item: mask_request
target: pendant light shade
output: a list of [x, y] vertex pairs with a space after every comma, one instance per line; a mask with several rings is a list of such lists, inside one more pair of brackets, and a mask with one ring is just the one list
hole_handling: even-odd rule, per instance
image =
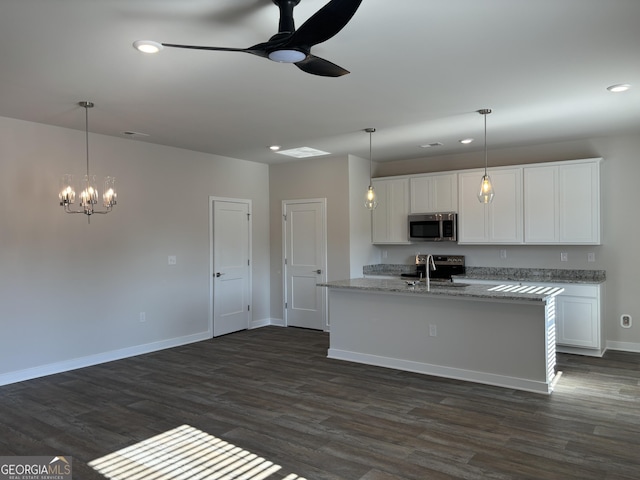
[[495, 192], [490, 178], [487, 172], [487, 143], [486, 138], [487, 134], [486, 117], [493, 111], [490, 109], [482, 109], [477, 112], [484, 116], [484, 147], [485, 165], [484, 174], [481, 180], [480, 187], [477, 197], [481, 203], [488, 204], [492, 202]]
[[365, 206], [370, 210], [374, 210], [377, 206], [377, 200], [374, 188], [372, 184], [372, 134], [377, 130], [374, 128], [366, 128], [365, 132], [369, 133], [369, 147], [370, 179], [369, 186], [367, 192], [366, 191]]

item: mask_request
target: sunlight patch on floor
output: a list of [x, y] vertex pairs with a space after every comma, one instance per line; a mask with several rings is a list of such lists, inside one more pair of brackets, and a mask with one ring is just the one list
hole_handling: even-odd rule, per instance
[[[280, 470], [281, 466], [275, 464], [248, 451], [187, 425], [183, 425], [90, 462], [89, 466], [101, 474], [112, 480], [228, 480], [232, 479], [255, 480], [267, 479]], [[284, 480], [306, 480], [291, 473]]]

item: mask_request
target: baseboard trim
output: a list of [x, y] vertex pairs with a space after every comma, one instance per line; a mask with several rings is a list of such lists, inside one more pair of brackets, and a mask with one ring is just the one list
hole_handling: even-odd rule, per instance
[[256, 320], [252, 321], [251, 324], [250, 329], [254, 329], [259, 328], [266, 326], [272, 325], [272, 319], [268, 318], [263, 318], [265, 319]]
[[166, 349], [210, 339], [212, 334], [208, 332], [201, 333], [145, 344], [67, 360], [50, 364], [34, 367], [4, 374], [0, 374], [0, 386], [6, 385], [68, 371], [122, 359]]
[[640, 343], [630, 342], [606, 341], [607, 349], [610, 350], [623, 351], [635, 353], [640, 353]]
[[441, 377], [478, 383], [544, 394], [550, 394], [553, 386], [544, 382], [516, 378], [481, 372], [466, 370], [392, 358], [335, 349], [330, 348], [328, 352], [328, 358], [348, 361], [418, 373]]

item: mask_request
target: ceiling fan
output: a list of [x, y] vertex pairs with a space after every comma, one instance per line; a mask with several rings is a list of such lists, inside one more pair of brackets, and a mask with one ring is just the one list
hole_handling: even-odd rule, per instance
[[134, 47], [142, 51], [152, 51], [141, 48], [150, 45], [157, 51], [163, 47], [169, 47], [218, 51], [243, 52], [270, 59], [277, 62], [294, 64], [304, 72], [320, 76], [337, 77], [350, 73], [346, 69], [310, 53], [311, 47], [332, 38], [348, 23], [360, 5], [363, 0], [331, 0], [313, 15], [296, 30], [294, 24], [293, 11], [295, 6], [299, 4], [301, 0], [271, 0], [279, 7], [280, 15], [278, 33], [273, 36], [266, 42], [257, 44], [247, 48], [237, 48], [202, 46], [187, 45], [141, 41], [134, 42]]

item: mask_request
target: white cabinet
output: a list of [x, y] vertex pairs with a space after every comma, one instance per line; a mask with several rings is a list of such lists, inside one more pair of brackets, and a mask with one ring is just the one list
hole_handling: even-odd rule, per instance
[[373, 179], [373, 185], [376, 193], [378, 205], [372, 212], [372, 242], [377, 243], [400, 244], [408, 244], [408, 223], [407, 219], [409, 211], [409, 178], [400, 178], [398, 179]]
[[525, 243], [534, 244], [600, 244], [600, 212], [599, 171], [600, 159], [592, 159], [584, 161], [566, 162], [562, 164], [524, 166], [524, 199]]
[[458, 194], [457, 173], [441, 173], [439, 174], [418, 175], [410, 177], [410, 213], [425, 213], [458, 212]]
[[556, 296], [556, 343], [558, 352], [579, 354], [595, 356], [601, 356], [603, 352], [602, 313], [603, 308], [603, 284], [576, 284], [525, 282], [492, 280], [463, 279], [453, 280], [457, 282], [473, 284], [541, 285], [564, 288], [563, 292]]
[[598, 286], [567, 286], [562, 294], [556, 298], [556, 326], [557, 344], [573, 347], [600, 349], [601, 343], [600, 310], [600, 292]]
[[522, 167], [506, 167], [498, 169], [493, 169], [488, 172], [495, 190], [495, 196], [492, 203], [484, 204], [479, 202], [477, 195], [484, 170], [466, 171], [458, 175], [459, 181], [459, 211], [458, 222], [459, 244], [519, 244], [523, 242], [523, 213], [522, 190]]

